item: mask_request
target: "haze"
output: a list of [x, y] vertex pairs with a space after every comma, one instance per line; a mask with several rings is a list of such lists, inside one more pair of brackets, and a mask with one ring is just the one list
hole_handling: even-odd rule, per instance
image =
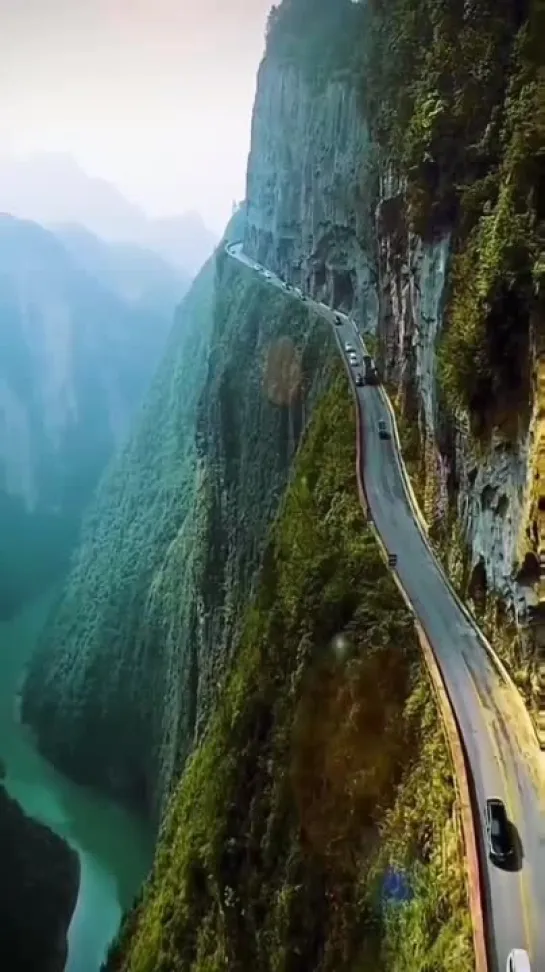
[[265, 26], [270, 0], [136, 0], [2, 0], [0, 15], [0, 155], [25, 155], [41, 152], [69, 153], [90, 175], [107, 179], [152, 216], [165, 216], [196, 209], [214, 232], [222, 233], [234, 202], [243, 198], [256, 72], [263, 50]]

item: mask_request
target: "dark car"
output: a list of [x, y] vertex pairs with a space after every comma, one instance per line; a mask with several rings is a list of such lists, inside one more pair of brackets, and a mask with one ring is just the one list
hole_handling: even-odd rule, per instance
[[355, 384], [358, 386], [363, 386], [364, 382], [361, 373], [356, 373], [355, 376]]
[[505, 862], [513, 857], [514, 851], [506, 809], [504, 804], [499, 798], [491, 798], [486, 801], [486, 827], [489, 855], [492, 860], [499, 863]]
[[390, 439], [390, 433], [388, 429], [387, 424], [385, 420], [381, 419], [378, 423], [378, 433], [380, 439]]
[[338, 326], [342, 326], [344, 322], [343, 321], [339, 314], [336, 314], [335, 317], [335, 324]]

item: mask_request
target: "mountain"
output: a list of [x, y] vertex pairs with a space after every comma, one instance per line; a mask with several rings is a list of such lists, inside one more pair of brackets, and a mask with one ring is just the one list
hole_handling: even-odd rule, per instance
[[127, 305], [156, 313], [160, 312], [172, 320], [175, 307], [181, 300], [189, 287], [190, 277], [174, 263], [170, 263], [159, 256], [151, 249], [147, 249], [131, 243], [109, 243], [91, 233], [82, 226], [74, 225], [61, 225], [54, 227], [55, 235], [63, 244], [74, 260], [84, 271], [121, 298]]
[[[219, 249], [195, 280], [182, 305], [165, 354], [130, 436], [101, 481], [57, 609], [50, 617], [23, 689], [23, 713], [46, 756], [77, 780], [115, 794], [153, 819], [158, 835], [154, 868], [109, 954], [108, 972], [239, 970], [446, 972], [477, 967], [468, 893], [478, 892], [461, 834], [470, 833], [446, 742], [446, 699], [438, 705], [413, 619], [382, 557], [357, 488], [356, 416], [332, 328], [306, 303], [268, 282]], [[524, 754], [537, 777], [520, 777], [539, 818], [537, 745], [528, 731], [518, 740], [516, 686], [533, 714], [544, 708], [543, 626], [537, 635], [530, 610], [544, 595], [539, 570], [545, 551], [543, 433], [545, 366], [542, 26], [538, 5], [512, 0], [471, 2], [284, 0], [272, 8], [253, 110], [246, 204], [227, 234], [242, 240], [245, 254], [322, 301], [347, 311], [375, 355], [398, 420], [403, 457], [428, 527], [428, 542], [514, 679], [499, 682], [489, 730]], [[392, 498], [399, 492], [385, 452], [373, 459]], [[452, 654], [469, 651], [462, 632], [453, 631]], [[373, 409], [372, 391], [363, 389], [363, 407]]]
[[171, 217], [152, 219], [138, 206], [128, 201], [117, 188], [103, 179], [88, 176], [69, 155], [41, 153], [24, 159], [6, 157], [0, 160], [0, 209], [15, 216], [53, 227], [59, 224], [78, 224], [107, 241], [119, 243], [134, 243], [146, 249], [150, 249], [179, 268], [189, 277], [193, 277], [214, 249], [217, 239], [205, 226], [200, 216], [194, 211]]
[[[77, 533], [79, 519], [100, 474], [116, 446], [123, 442], [131, 419], [139, 404], [170, 329], [178, 274], [152, 257], [148, 276], [142, 271], [147, 261], [142, 253], [111, 257], [108, 246], [85, 235], [85, 260], [81, 256], [81, 234], [71, 236], [69, 248], [53, 233], [36, 224], [0, 216], [0, 613], [5, 617], [64, 567]], [[126, 299], [131, 265], [146, 283], [146, 300]], [[91, 274], [91, 252], [97, 267]]]

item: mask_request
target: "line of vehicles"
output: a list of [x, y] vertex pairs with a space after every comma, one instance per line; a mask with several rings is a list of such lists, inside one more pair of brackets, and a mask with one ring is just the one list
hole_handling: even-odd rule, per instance
[[[494, 864], [507, 870], [519, 868], [516, 842], [516, 832], [508, 817], [505, 805], [499, 798], [488, 798], [485, 807], [485, 829], [488, 854]], [[531, 972], [529, 955], [524, 949], [516, 948], [509, 953], [506, 966], [506, 972]], [[371, 356], [364, 353], [363, 362], [365, 381], [360, 371], [355, 370], [354, 377], [356, 385], [371, 384], [379, 384], [378, 370]], [[354, 347], [350, 342], [345, 342], [344, 348], [350, 364], [353, 369], [359, 368], [359, 359]], [[382, 419], [378, 422], [379, 439], [390, 439], [390, 434], [386, 421]], [[339, 326], [346, 322], [336, 313], [334, 322]]]
[[[508, 817], [505, 805], [499, 798], [488, 798], [485, 807], [485, 830], [488, 855], [494, 864], [505, 869], [515, 869], [519, 868], [516, 840], [516, 832]], [[354, 371], [354, 380], [356, 385], [361, 387], [365, 384], [378, 385], [380, 381], [378, 370], [372, 356], [366, 353], [362, 355], [363, 373], [360, 369], [360, 363], [355, 348], [350, 342], [345, 342], [344, 348], [351, 366]], [[509, 953], [506, 965], [506, 972], [532, 972], [528, 953], [524, 949], [516, 948]], [[300, 288], [281, 281], [284, 291], [297, 295], [303, 302], [307, 299]], [[385, 420], [379, 419], [378, 426], [379, 439], [390, 439], [391, 435]], [[269, 280], [273, 280], [273, 274], [260, 265], [255, 263], [255, 268]], [[347, 322], [339, 313], [335, 313], [334, 320], [336, 326], [342, 326]]]

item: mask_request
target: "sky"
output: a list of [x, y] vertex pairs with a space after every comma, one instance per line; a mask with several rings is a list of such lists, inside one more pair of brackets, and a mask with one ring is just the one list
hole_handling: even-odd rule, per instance
[[234, 202], [243, 199], [256, 73], [264, 48], [265, 23], [272, 0], [21, 0], [0, 0], [0, 155], [49, 151], [70, 153], [89, 174], [109, 180], [153, 216], [169, 215], [190, 209], [199, 211], [210, 228], [222, 233]]

